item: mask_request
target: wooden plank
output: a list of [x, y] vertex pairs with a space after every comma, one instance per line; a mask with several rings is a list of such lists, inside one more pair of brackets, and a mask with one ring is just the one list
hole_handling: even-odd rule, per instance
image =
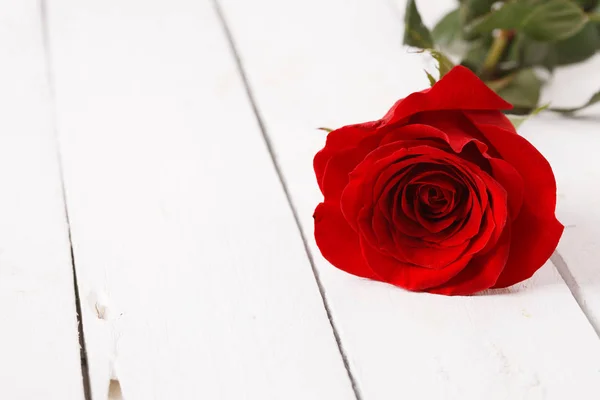
[[[600, 113], [600, 105], [597, 104], [577, 114], [578, 119], [566, 118], [551, 114], [546, 114], [530, 121], [523, 125], [522, 131], [547, 157], [554, 168], [558, 186], [558, 196], [557, 215], [566, 228], [558, 248], [557, 264], [562, 264], [562, 272], [586, 314], [600, 336], [600, 270], [598, 262], [600, 255], [600, 190], [598, 184], [600, 180], [600, 164], [598, 160], [598, 148], [600, 148], [600, 136], [598, 132], [598, 117]], [[596, 56], [583, 63], [558, 69], [551, 83], [543, 93], [543, 100], [557, 107], [574, 107], [585, 103], [600, 87], [600, 78], [597, 74], [600, 63], [600, 56]]]
[[60, 141], [65, 163], [65, 174], [80, 287], [86, 300], [84, 317], [94, 399], [106, 399], [110, 387], [111, 396], [127, 399], [352, 399], [352, 389], [296, 226], [249, 103], [227, 41], [211, 3], [205, 0], [152, 1], [140, 0], [66, 0], [49, 3], [50, 41], [55, 73]]
[[408, 399], [560, 399], [570, 397], [595, 398], [600, 394], [600, 342], [566, 286], [550, 262], [528, 281], [515, 287], [485, 296], [447, 298], [434, 295], [410, 293], [388, 285], [359, 279], [332, 268], [320, 255], [312, 237], [314, 208], [321, 199], [312, 170], [312, 156], [324, 145], [324, 134], [315, 129], [320, 126], [332, 127], [380, 118], [394, 101], [408, 93], [428, 86], [422, 67], [430, 64], [400, 46], [403, 28], [393, 4], [387, 1], [306, 0], [301, 2], [220, 0], [258, 105], [292, 196], [324, 287], [363, 400]]
[[0, 399], [40, 399], [73, 400], [83, 399], [83, 395], [75, 301], [68, 235], [51, 110], [51, 103], [45, 65], [39, 2], [34, 0], [16, 0], [0, 2], [0, 169], [0, 293]]
[[600, 220], [600, 193], [598, 189], [600, 174], [597, 151], [600, 146], [597, 120], [571, 120], [557, 116], [545, 115], [523, 124], [522, 131], [547, 157], [553, 166], [558, 183], [558, 196], [557, 215], [566, 228], [557, 250], [560, 255], [554, 259], [581, 306], [598, 333], [600, 334], [600, 269], [598, 265], [600, 254], [600, 228], [598, 224]]

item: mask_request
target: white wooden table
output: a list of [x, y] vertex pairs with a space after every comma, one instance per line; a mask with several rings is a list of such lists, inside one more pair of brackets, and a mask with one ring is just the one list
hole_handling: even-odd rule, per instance
[[[404, 0], [0, 0], [0, 358], [0, 400], [286, 399], [345, 400], [450, 399], [600, 399], [600, 107], [589, 108], [579, 119], [566, 119], [548, 114], [526, 122], [521, 131], [547, 156], [556, 172], [559, 194], [558, 217], [567, 227], [556, 254], [532, 279], [509, 289], [480, 296], [452, 298], [415, 293], [350, 276], [329, 265], [319, 254], [312, 236], [312, 211], [321, 198], [311, 168], [313, 154], [324, 144], [324, 134], [314, 129], [380, 118], [396, 99], [427, 86], [424, 58], [401, 47]], [[560, 70], [544, 95], [558, 106], [579, 104], [600, 87], [600, 55], [582, 65]], [[452, 0], [423, 0], [418, 3], [429, 25], [452, 6]]]

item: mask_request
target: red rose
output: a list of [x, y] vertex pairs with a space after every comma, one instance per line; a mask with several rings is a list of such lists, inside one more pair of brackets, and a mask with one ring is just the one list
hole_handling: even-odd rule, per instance
[[556, 186], [552, 170], [546, 159], [525, 139], [517, 134], [512, 124], [499, 110], [512, 108], [465, 67], [456, 67], [431, 88], [414, 94], [397, 102], [383, 118], [377, 121], [343, 127], [329, 133], [325, 147], [314, 157], [314, 168], [324, 200], [315, 210], [315, 238], [323, 256], [335, 266], [351, 274], [386, 282], [411, 290], [453, 295], [469, 294], [490, 288], [507, 287], [528, 278], [545, 263], [555, 249], [564, 228], [555, 218]]

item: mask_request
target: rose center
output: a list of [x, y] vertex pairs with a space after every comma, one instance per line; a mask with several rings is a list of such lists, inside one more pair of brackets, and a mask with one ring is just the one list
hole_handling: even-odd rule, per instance
[[438, 187], [433, 185], [426, 184], [421, 186], [420, 186], [417, 192], [417, 199], [426, 212], [428, 211], [432, 213], [436, 214], [440, 212], [447, 207], [450, 202], [452, 194], [445, 191]]

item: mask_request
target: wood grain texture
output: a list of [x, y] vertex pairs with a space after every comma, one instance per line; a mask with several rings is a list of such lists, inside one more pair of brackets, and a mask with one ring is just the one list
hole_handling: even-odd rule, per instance
[[232, 55], [211, 2], [204, 0], [153, 1], [139, 0], [58, 0], [49, 2], [50, 45], [55, 75], [60, 143], [64, 159], [67, 197], [71, 215], [74, 249], [83, 301], [84, 319], [94, 399], [106, 399], [108, 394], [128, 400], [157, 399], [353, 399], [353, 393], [298, 231], [253, 114]]
[[[598, 155], [600, 144], [599, 123], [600, 105], [595, 105], [577, 114], [577, 118], [563, 118], [557, 115], [546, 114], [523, 124], [522, 133], [533, 142], [549, 160], [555, 172], [558, 188], [557, 215], [566, 228], [557, 250], [562, 258], [565, 277], [583, 309], [600, 336], [600, 232], [600, 165]], [[596, 56], [583, 63], [558, 69], [553, 79], [543, 94], [543, 100], [557, 107], [573, 107], [585, 103], [592, 94], [600, 89], [600, 77], [597, 72], [600, 67], [600, 56]]]
[[[401, 12], [389, 1], [306, 0], [301, 2], [220, 0], [234, 37], [261, 114], [297, 209], [329, 301], [362, 396], [364, 400], [409, 399], [561, 399], [572, 397], [591, 399], [600, 397], [600, 342], [563, 281], [550, 261], [531, 279], [515, 287], [481, 296], [448, 298], [434, 295], [410, 293], [388, 285], [362, 280], [337, 270], [321, 257], [312, 238], [312, 211], [321, 198], [312, 170], [312, 157], [325, 142], [325, 135], [315, 128], [322, 126], [333, 127], [380, 118], [397, 99], [429, 85], [422, 69], [433, 64], [401, 46], [402, 31]], [[435, 2], [436, 12], [445, 6]]]
[[68, 237], [52, 116], [52, 108], [45, 64], [39, 3], [31, 0], [0, 1], [0, 273], [0, 398], [15, 400], [46, 399], [51, 400], [82, 400], [83, 396], [73, 279]]

